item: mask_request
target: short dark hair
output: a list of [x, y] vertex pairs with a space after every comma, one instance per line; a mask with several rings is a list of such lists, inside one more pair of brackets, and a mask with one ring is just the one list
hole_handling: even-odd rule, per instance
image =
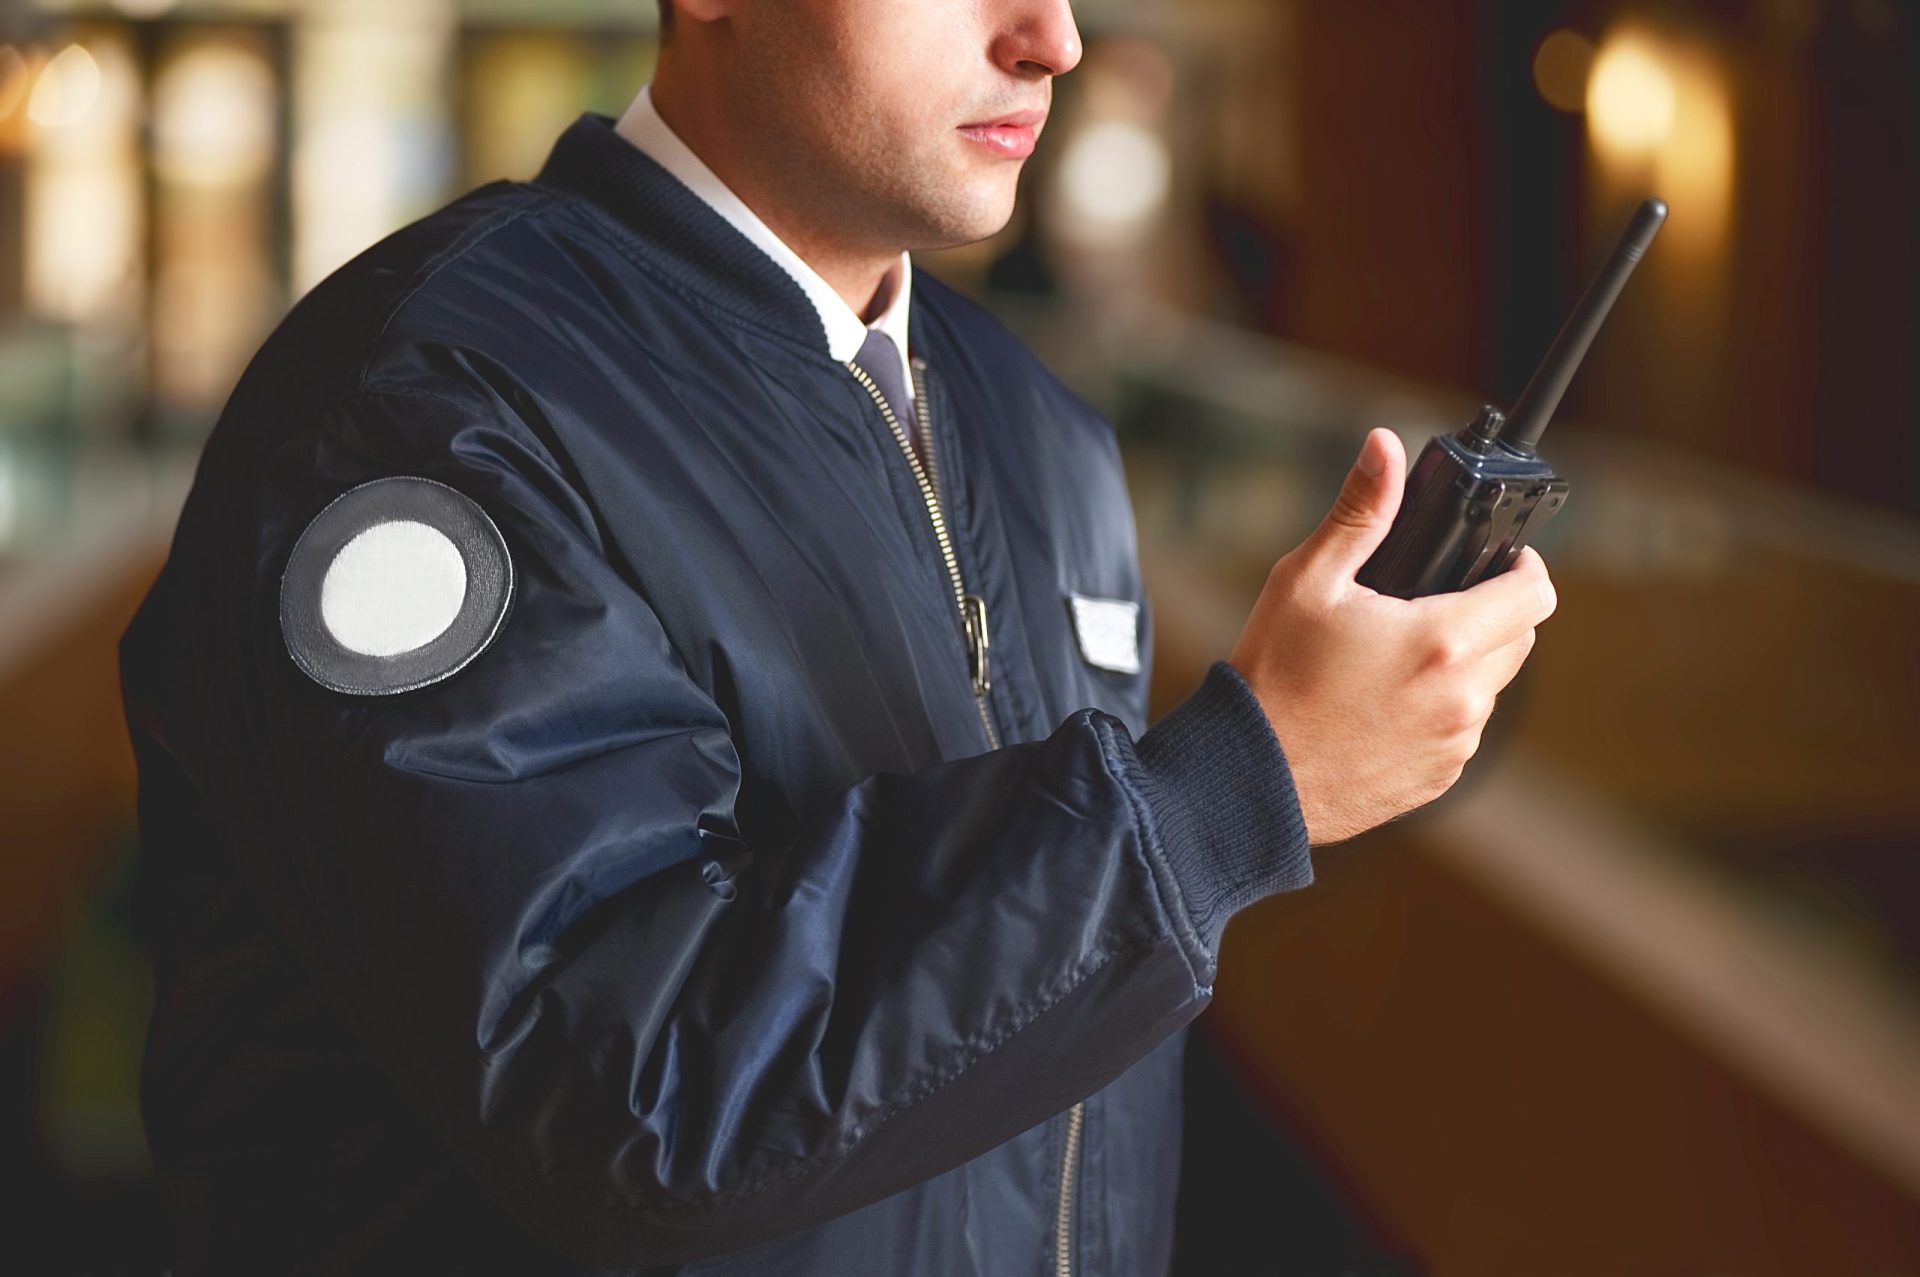
[[672, 0], [657, 0], [659, 12], [659, 32], [663, 38], [672, 30], [674, 11]]

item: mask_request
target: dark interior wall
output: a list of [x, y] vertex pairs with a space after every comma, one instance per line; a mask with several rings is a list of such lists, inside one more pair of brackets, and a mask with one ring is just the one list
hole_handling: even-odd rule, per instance
[[1381, 0], [1363, 5], [1302, 4], [1295, 7], [1293, 73], [1302, 197], [1288, 227], [1295, 244], [1276, 312], [1281, 335], [1464, 390], [1485, 381], [1494, 347], [1493, 307], [1486, 291], [1495, 228], [1486, 188], [1490, 157], [1485, 78], [1486, 30], [1477, 19], [1478, 0]]
[[1672, 235], [1691, 210], [1676, 201], [1672, 228], [1622, 302], [1569, 406], [1600, 427], [1667, 441], [1761, 475], [1813, 485], [1839, 496], [1920, 514], [1920, 384], [1914, 371], [1920, 346], [1920, 64], [1920, 9], [1870, 4], [1806, 7], [1800, 21], [1783, 20], [1784, 7], [1684, 6], [1665, 24], [1710, 51], [1725, 76], [1735, 130], [1735, 168], [1724, 251], [1709, 262]]
[[[1292, 4], [1275, 64], [1285, 67], [1300, 197], [1275, 217], [1273, 295], [1249, 308], [1281, 336], [1510, 405], [1617, 231], [1614, 213], [1587, 147], [1585, 119], [1548, 108], [1532, 84], [1532, 55], [1543, 35], [1565, 25], [1596, 39], [1621, 19], [1653, 24], [1705, 51], [1724, 79], [1735, 131], [1731, 208], [1721, 246], [1710, 255], [1661, 244], [1623, 300], [1565, 406], [1569, 420], [1675, 445], [1764, 475], [1813, 484], [1839, 495], [1920, 514], [1920, 122], [1920, 9], [1905, 5], [1749, 6], [1702, 0], [1664, 5], [1565, 0], [1523, 5], [1487, 0], [1383, 0], [1365, 5]], [[1674, 229], [1693, 210], [1676, 203]]]
[[1809, 51], [1820, 140], [1809, 175], [1817, 228], [1808, 250], [1818, 266], [1817, 308], [1809, 315], [1805, 349], [1818, 366], [1817, 400], [1806, 451], [1812, 479], [1840, 492], [1920, 513], [1920, 299], [1920, 11], [1900, 4], [1872, 22], [1831, 20]]
[[1585, 31], [1592, 23], [1581, 10], [1593, 7], [1568, 0], [1549, 0], [1522, 6], [1508, 5], [1481, 13], [1487, 58], [1484, 103], [1490, 114], [1484, 125], [1490, 137], [1490, 169], [1474, 194], [1488, 201], [1492, 240], [1490, 273], [1478, 289], [1490, 313], [1483, 321], [1493, 332], [1492, 368], [1483, 389], [1497, 405], [1510, 405], [1518, 398], [1586, 280], [1588, 266], [1579, 248], [1589, 238], [1580, 193], [1584, 124], [1580, 117], [1549, 107], [1536, 89], [1532, 68], [1535, 53], [1545, 36], [1562, 27]]

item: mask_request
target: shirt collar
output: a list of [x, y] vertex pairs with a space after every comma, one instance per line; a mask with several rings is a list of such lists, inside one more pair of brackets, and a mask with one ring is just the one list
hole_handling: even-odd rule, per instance
[[[651, 101], [651, 84], [642, 87], [615, 127], [618, 133], [677, 179], [782, 268], [802, 290], [818, 314], [832, 358], [843, 363], [855, 358], [867, 338], [868, 327], [844, 299], [754, 213], [661, 118]], [[908, 323], [912, 277], [911, 257], [903, 251], [891, 277], [895, 287], [884, 311], [871, 326], [887, 333], [901, 361], [902, 381], [908, 395], [914, 394], [908, 354]]]

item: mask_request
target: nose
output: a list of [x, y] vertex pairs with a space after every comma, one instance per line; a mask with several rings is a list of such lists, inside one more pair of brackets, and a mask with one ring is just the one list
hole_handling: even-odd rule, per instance
[[993, 7], [1001, 16], [991, 52], [995, 63], [1021, 78], [1065, 74], [1081, 61], [1083, 47], [1068, 0], [1007, 0]]

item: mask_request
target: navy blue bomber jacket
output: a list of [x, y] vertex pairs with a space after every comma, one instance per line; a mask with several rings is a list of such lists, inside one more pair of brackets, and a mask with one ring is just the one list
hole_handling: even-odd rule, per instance
[[[1221, 928], [1239, 906], [1312, 880], [1306, 836], [1284, 757], [1255, 699], [1225, 663], [1150, 731], [1144, 722], [1150, 631], [1112, 429], [982, 310], [922, 273], [912, 283], [914, 367], [937, 461], [923, 481], [855, 367], [831, 360], [816, 312], [780, 267], [596, 115], [566, 131], [537, 181], [486, 186], [378, 244], [304, 298], [252, 363], [207, 444], [167, 564], [121, 643], [123, 685], [140, 778], [144, 902], [156, 934], [157, 1001], [142, 1079], [146, 1124], [178, 1229], [175, 1273], [880, 1274], [920, 1277], [1161, 1274], [1171, 1254], [1183, 1028], [1208, 1002]], [[496, 533], [511, 575], [480, 650], [408, 690], [338, 689], [308, 666], [286, 608], [307, 603], [295, 553], [337, 497], [401, 476], [391, 493], [443, 492]], [[1138, 619], [1139, 670], [1090, 659], [1073, 596]], [[969, 594], [986, 617], [986, 667], [963, 614]]]

